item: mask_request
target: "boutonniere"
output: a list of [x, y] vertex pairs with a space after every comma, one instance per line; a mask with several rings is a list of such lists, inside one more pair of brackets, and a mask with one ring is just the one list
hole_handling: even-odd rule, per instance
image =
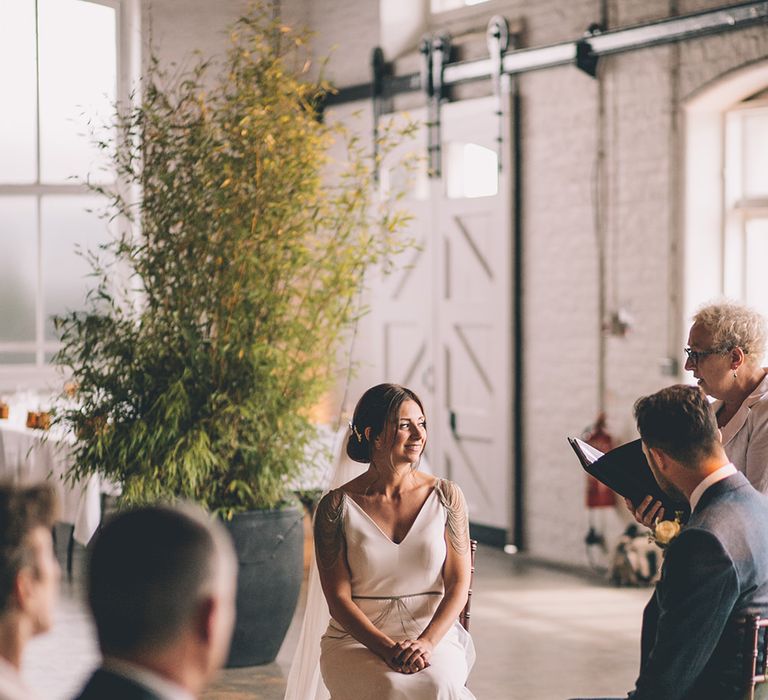
[[657, 521], [653, 529], [649, 534], [649, 541], [653, 542], [662, 549], [666, 549], [669, 545], [680, 533], [682, 526], [683, 511], [675, 511], [675, 518], [673, 521], [667, 520]]

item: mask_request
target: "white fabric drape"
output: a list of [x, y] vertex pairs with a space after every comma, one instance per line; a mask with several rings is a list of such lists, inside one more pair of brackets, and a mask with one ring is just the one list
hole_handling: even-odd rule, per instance
[[[320, 654], [320, 640], [328, 625], [330, 618], [327, 603], [323, 594], [313, 549], [310, 565], [308, 583], [306, 609], [297, 647], [289, 673], [284, 700], [329, 700], [330, 696], [321, 679], [319, 662]], [[349, 429], [345, 428], [338, 431], [333, 445], [333, 469], [328, 486], [328, 491], [334, 489], [353, 479], [367, 470], [368, 465], [355, 462], [349, 459], [346, 454], [346, 443], [349, 433]]]

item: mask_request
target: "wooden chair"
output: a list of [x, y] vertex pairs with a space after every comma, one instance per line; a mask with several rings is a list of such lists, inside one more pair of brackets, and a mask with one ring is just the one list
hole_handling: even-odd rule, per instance
[[465, 605], [459, 616], [459, 621], [465, 630], [469, 631], [470, 619], [471, 613], [470, 613], [472, 597], [472, 588], [475, 569], [475, 561], [477, 546], [477, 540], [470, 540], [470, 547], [471, 569], [470, 583], [467, 600]]
[[[745, 700], [755, 700], [756, 685], [768, 681], [768, 618], [762, 618], [758, 615], [749, 615], [744, 623], [745, 651], [745, 683], [746, 689]], [[759, 657], [762, 650], [762, 658]]]

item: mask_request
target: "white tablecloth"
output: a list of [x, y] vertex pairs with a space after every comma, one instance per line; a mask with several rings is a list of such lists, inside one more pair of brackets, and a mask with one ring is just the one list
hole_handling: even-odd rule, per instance
[[0, 421], [0, 477], [19, 484], [27, 484], [47, 480], [53, 484], [57, 492], [61, 509], [60, 518], [62, 522], [74, 524], [74, 539], [83, 545], [88, 543], [98, 527], [101, 516], [101, 479], [94, 474], [86, 481], [73, 484], [64, 481], [64, 476], [71, 463], [70, 444], [66, 437], [27, 428], [15, 422]]

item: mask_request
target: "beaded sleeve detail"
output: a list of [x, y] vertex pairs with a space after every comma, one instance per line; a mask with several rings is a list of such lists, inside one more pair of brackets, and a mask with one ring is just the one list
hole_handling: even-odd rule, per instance
[[326, 569], [333, 567], [336, 563], [342, 551], [344, 543], [343, 523], [344, 497], [341, 489], [328, 492], [321, 500], [317, 507], [314, 524], [314, 531], [317, 561], [320, 567]]
[[469, 524], [466, 503], [462, 491], [454, 482], [443, 479], [439, 479], [435, 487], [437, 495], [447, 514], [446, 521], [446, 528], [449, 540], [453, 548], [458, 554], [463, 555], [469, 551]]

